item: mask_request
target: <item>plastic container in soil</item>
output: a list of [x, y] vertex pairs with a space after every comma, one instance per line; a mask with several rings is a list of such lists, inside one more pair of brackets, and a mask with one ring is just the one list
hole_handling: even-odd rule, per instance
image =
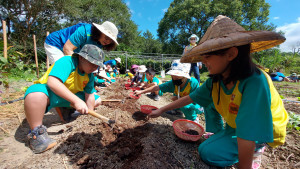
[[141, 90], [141, 88], [139, 87], [132, 87], [132, 89], [131, 87], [132, 91]]
[[134, 92], [130, 92], [129, 95], [131, 98], [138, 99], [142, 96], [140, 95], [135, 95]]
[[198, 141], [205, 132], [203, 127], [199, 124], [190, 120], [182, 119], [178, 119], [173, 122], [173, 126], [175, 134], [180, 138], [187, 141]]
[[157, 110], [158, 108], [154, 106], [148, 105], [141, 105], [141, 112], [145, 114], [150, 114], [153, 110]]
[[131, 87], [125, 87], [125, 90], [127, 90], [131, 89]]

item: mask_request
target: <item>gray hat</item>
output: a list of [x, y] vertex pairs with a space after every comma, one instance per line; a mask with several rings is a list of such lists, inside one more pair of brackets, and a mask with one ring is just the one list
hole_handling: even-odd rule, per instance
[[80, 55], [81, 56], [85, 59], [89, 61], [91, 63], [97, 65], [101, 67], [103, 67], [103, 61], [105, 56], [103, 51], [98, 47], [94, 45], [90, 44], [85, 44], [87, 45], [84, 45], [82, 49], [81, 49], [79, 53], [76, 53], [76, 55]]

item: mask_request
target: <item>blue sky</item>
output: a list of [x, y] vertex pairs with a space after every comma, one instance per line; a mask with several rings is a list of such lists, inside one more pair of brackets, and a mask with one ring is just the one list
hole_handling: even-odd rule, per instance
[[[292, 46], [295, 45], [299, 41], [300, 43], [300, 14], [299, 10], [300, 4], [300, 0], [266, 0], [271, 6], [270, 10], [269, 21], [270, 22], [277, 26], [277, 30], [281, 30], [285, 33], [286, 41], [280, 47], [282, 51], [291, 51]], [[132, 15], [132, 19], [138, 26], [138, 30], [144, 32], [148, 29], [154, 36], [156, 38], [157, 36], [158, 22], [162, 19], [170, 4], [174, 0], [124, 0], [130, 10]]]

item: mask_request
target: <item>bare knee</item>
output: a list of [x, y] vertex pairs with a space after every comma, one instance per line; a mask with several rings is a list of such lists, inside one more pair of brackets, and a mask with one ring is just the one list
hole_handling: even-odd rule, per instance
[[97, 106], [101, 105], [102, 100], [101, 100], [100, 96], [96, 101], [95, 99], [95, 106], [93, 107], [99, 107]]

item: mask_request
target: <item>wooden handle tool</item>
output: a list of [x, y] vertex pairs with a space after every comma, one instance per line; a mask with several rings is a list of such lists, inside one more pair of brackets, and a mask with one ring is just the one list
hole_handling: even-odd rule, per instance
[[124, 100], [119, 99], [109, 99], [107, 100], [102, 100], [102, 102], [120, 102]]
[[111, 120], [108, 118], [99, 114], [92, 110], [90, 110], [89, 109], [88, 114], [93, 116], [97, 118], [102, 120], [104, 122], [110, 125], [115, 123], [115, 120]]

